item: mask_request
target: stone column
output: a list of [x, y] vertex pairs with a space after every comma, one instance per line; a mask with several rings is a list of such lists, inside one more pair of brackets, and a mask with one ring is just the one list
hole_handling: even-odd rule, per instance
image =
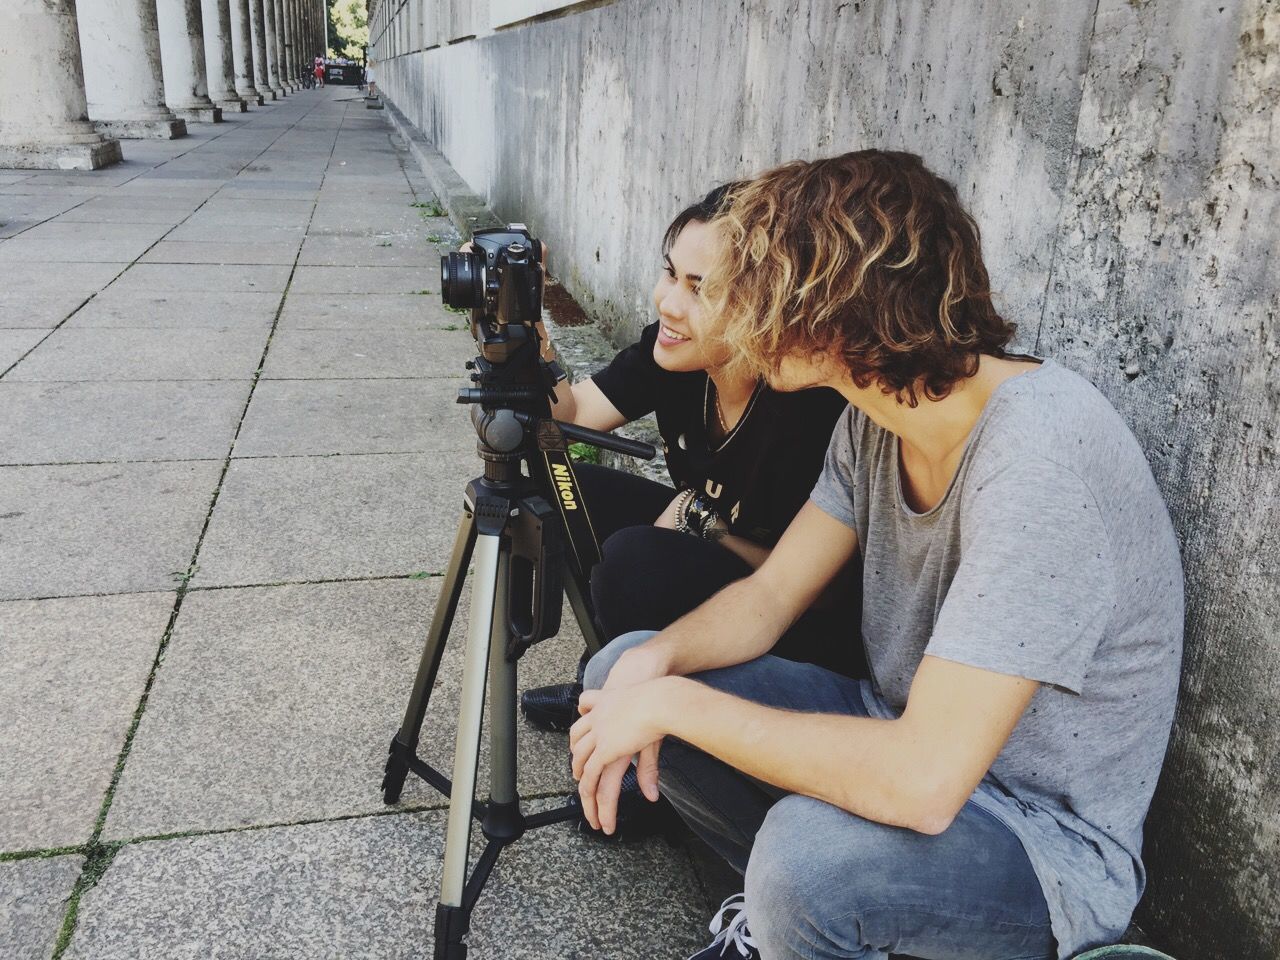
[[247, 104], [236, 94], [231, 32], [230, 0], [202, 0], [201, 5], [207, 85], [209, 98], [226, 113], [247, 111]]
[[156, 0], [95, 0], [79, 4], [78, 23], [89, 115], [100, 132], [118, 138], [174, 139], [186, 135], [186, 125], [165, 105]]
[[291, 29], [288, 38], [289, 45], [287, 54], [292, 63], [295, 82], [299, 82], [302, 71], [301, 53], [303, 46], [297, 8], [295, 0], [284, 0], [287, 15], [287, 19]]
[[264, 0], [248, 0], [249, 7], [255, 87], [262, 95], [265, 100], [277, 100], [277, 93], [269, 76], [266, 37], [266, 27], [264, 7]]
[[264, 102], [264, 94], [256, 88], [253, 55], [253, 48], [249, 0], [230, 0], [229, 7], [231, 27], [232, 52], [235, 87], [237, 95], [248, 104], [261, 106]]
[[279, 58], [279, 52], [275, 0], [262, 0], [264, 15], [266, 56], [268, 73], [271, 87], [278, 97], [283, 97], [287, 95], [287, 90], [282, 76], [282, 68]]
[[122, 157], [119, 141], [103, 137], [89, 122], [74, 0], [5, 0], [0, 5], [0, 168], [94, 170], [120, 161]]
[[221, 122], [222, 112], [208, 97], [201, 6], [200, 0], [158, 0], [157, 7], [166, 102], [176, 115], [189, 121]]
[[272, 5], [275, 18], [276, 30], [276, 62], [281, 84], [285, 91], [291, 93], [298, 89], [291, 72], [286, 53], [286, 42], [287, 26], [282, 0], [268, 0]]

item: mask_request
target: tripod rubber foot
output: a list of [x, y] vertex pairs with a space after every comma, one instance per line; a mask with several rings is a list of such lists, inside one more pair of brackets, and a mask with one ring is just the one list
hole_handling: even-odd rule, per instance
[[436, 914], [434, 960], [466, 960], [467, 950], [465, 939], [469, 929], [469, 911], [462, 907], [452, 907], [438, 903]]
[[399, 801], [409, 769], [408, 761], [401, 755], [404, 748], [397, 739], [393, 738], [389, 752], [389, 756], [384, 769], [384, 776], [381, 786], [384, 802], [389, 805]]

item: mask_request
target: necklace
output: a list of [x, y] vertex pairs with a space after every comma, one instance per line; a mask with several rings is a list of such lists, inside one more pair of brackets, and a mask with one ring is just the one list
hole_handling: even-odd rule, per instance
[[718, 390], [714, 391], [714, 405], [717, 418], [722, 434], [727, 437], [729, 433], [729, 429], [727, 425], [723, 414], [720, 400]]

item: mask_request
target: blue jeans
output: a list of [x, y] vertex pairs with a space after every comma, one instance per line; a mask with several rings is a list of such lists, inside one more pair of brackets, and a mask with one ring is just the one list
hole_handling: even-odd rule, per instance
[[[692, 829], [744, 875], [749, 927], [764, 960], [826, 960], [830, 958], [880, 960], [894, 953], [928, 960], [1043, 960], [1057, 956], [1048, 911], [1038, 880], [1018, 839], [1002, 822], [970, 801], [946, 831], [936, 837], [863, 819], [827, 803], [766, 785], [671, 737], [663, 745], [660, 760], [660, 789]], [[861, 683], [816, 666], [766, 656], [747, 663], [694, 675], [700, 682], [742, 698], [777, 708], [867, 717]], [[583, 682], [587, 688], [600, 688], [620, 654], [654, 635], [646, 630], [618, 637], [591, 660]]]

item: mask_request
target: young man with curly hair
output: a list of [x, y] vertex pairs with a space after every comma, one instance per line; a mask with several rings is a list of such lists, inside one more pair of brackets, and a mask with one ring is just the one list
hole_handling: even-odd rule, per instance
[[[1143, 890], [1142, 826], [1163, 759], [1177, 694], [1182, 635], [1182, 578], [1174, 531], [1142, 450], [1110, 403], [1085, 380], [1054, 362], [1006, 352], [1015, 329], [994, 310], [976, 226], [950, 187], [912, 155], [871, 150], [776, 168], [739, 189], [715, 224], [727, 242], [703, 285], [707, 302], [742, 364], [782, 391], [830, 385], [851, 403], [832, 436], [824, 472], [806, 504], [762, 566], [665, 630], [625, 635], [592, 660], [572, 742], [574, 771], [589, 820], [611, 831], [619, 782], [633, 758], [646, 796], [667, 795], [687, 822], [745, 876], [745, 898], [725, 904], [705, 956], [784, 958], [1063, 958], [1121, 935]], [[872, 679], [860, 681], [769, 655], [774, 643], [845, 565], [862, 562], [862, 631]], [[855, 625], [831, 644], [856, 643]]]

